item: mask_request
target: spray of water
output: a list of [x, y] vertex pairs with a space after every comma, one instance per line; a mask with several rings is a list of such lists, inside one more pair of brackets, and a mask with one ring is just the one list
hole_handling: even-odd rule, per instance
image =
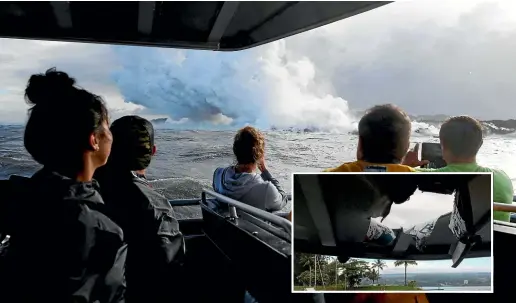
[[168, 115], [172, 120], [169, 125], [176, 128], [203, 129], [223, 129], [240, 127], [248, 123], [263, 128], [291, 128], [341, 132], [353, 130], [353, 118], [349, 111], [347, 102], [341, 98], [333, 96], [315, 84], [317, 73], [314, 64], [306, 56], [295, 60], [289, 53], [282, 40], [254, 50], [232, 53], [197, 51], [171, 50], [135, 47], [114, 47], [120, 66], [112, 76], [123, 96], [126, 100], [146, 107], [153, 114]]

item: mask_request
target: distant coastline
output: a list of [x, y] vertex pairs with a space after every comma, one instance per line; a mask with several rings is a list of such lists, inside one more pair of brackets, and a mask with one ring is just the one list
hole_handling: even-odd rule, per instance
[[168, 118], [158, 118], [154, 119], [151, 119], [150, 122], [156, 125], [158, 125], [163, 124], [167, 122]]
[[493, 287], [489, 286], [457, 286], [451, 287], [443, 286], [445, 287], [439, 286], [435, 286], [431, 287], [422, 287], [421, 286], [422, 290], [429, 291], [458, 291], [466, 293], [470, 291], [491, 291]]
[[[507, 120], [480, 120], [480, 121], [484, 128], [484, 132], [487, 134], [496, 134], [501, 135], [510, 134], [516, 132], [516, 119], [509, 119]], [[437, 127], [445, 121], [449, 116], [445, 115], [425, 115], [413, 116], [411, 115], [410, 117], [412, 121], [426, 123]]]
[[[482, 291], [489, 291], [491, 286], [492, 280], [491, 281], [492, 274], [489, 272], [444, 272], [442, 273], [407, 273], [407, 280], [413, 280], [417, 282], [417, 286], [424, 289], [451, 291], [464, 291], [468, 290]], [[401, 274], [381, 274], [379, 281], [379, 283], [386, 285], [403, 285], [405, 280], [404, 274], [400, 273]]]

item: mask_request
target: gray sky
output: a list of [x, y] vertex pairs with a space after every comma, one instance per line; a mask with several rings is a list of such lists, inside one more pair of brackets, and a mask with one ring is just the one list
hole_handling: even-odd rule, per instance
[[[396, 2], [366, 13], [281, 41], [282, 55], [286, 61], [301, 62], [309, 69], [298, 68], [298, 72], [307, 70], [313, 74], [309, 80], [300, 79], [294, 88], [303, 87], [302, 94], [309, 90], [313, 95], [333, 96], [325, 105], [330, 108], [345, 99], [351, 108], [366, 108], [379, 103], [396, 103], [412, 114], [467, 114], [482, 118], [515, 118], [512, 109], [516, 92], [515, 77], [516, 62], [516, 1], [426, 1]], [[143, 106], [125, 103], [120, 89], [113, 80], [112, 73], [123, 64], [113, 46], [2, 39], [0, 49], [0, 123], [24, 123], [27, 105], [23, 102], [23, 90], [29, 75], [55, 66], [77, 78], [80, 85], [104, 96], [114, 116], [135, 112], [161, 114], [155, 110], [145, 110]], [[266, 56], [275, 46], [267, 45], [247, 52], [251, 58]], [[266, 105], [274, 108], [274, 113], [294, 107], [290, 102], [276, 101]], [[181, 57], [182, 51], [162, 50], [173, 60]], [[340, 115], [329, 116], [326, 112], [324, 116], [313, 115], [313, 120], [330, 119], [343, 119]], [[302, 114], [317, 107], [312, 103], [305, 112], [295, 113], [306, 121]], [[285, 92], [280, 88], [270, 89], [284, 98]], [[218, 59], [210, 52], [204, 52], [203, 57]], [[276, 120], [286, 120], [280, 114]], [[226, 56], [239, 57], [234, 53]], [[134, 57], [135, 61], [144, 59]], [[273, 80], [268, 83], [282, 82]]]
[[433, 220], [444, 214], [452, 211], [453, 207], [453, 195], [446, 195], [428, 192], [422, 192], [417, 190], [409, 201], [398, 205], [394, 204], [393, 205], [390, 213], [382, 223], [392, 228], [398, 228], [403, 227], [406, 229], [418, 224]]
[[309, 56], [317, 68], [319, 78], [331, 81], [336, 94], [347, 100], [352, 108], [359, 107], [366, 108], [374, 104], [390, 102], [398, 104], [413, 114], [459, 114], [464, 113], [484, 118], [514, 118], [513, 104], [516, 97], [516, 74], [516, 5], [514, 1], [420, 1], [396, 2], [377, 9], [288, 40], [287, 45], [301, 55]]

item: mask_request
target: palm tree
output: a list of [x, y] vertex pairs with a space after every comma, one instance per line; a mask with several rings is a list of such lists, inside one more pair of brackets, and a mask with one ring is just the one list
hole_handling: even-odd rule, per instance
[[417, 266], [417, 262], [412, 260], [406, 260], [402, 261], [398, 260], [399, 261], [395, 261], [394, 265], [397, 267], [400, 266], [404, 266], [405, 268], [405, 286], [407, 286], [407, 266], [412, 265]]
[[[387, 266], [385, 262], [379, 259], [377, 259], [371, 266], [373, 270], [376, 269], [377, 269], [377, 276], [379, 280], [380, 274], [380, 270], [382, 270]], [[374, 284], [374, 281], [373, 282]]]
[[369, 268], [369, 269], [366, 273], [366, 277], [372, 281], [373, 283], [379, 279], [379, 276], [377, 271], [373, 268]]

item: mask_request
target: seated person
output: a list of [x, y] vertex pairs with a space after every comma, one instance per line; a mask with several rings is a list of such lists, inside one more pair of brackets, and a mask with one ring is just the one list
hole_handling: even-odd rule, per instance
[[391, 177], [380, 174], [370, 175], [360, 175], [350, 176], [341, 175], [333, 176], [324, 175], [319, 177], [322, 192], [330, 215], [336, 226], [336, 234], [339, 239], [352, 242], [357, 241], [371, 242], [380, 245], [390, 245], [397, 237], [392, 229], [370, 218], [386, 218], [390, 212], [393, 203], [400, 204], [408, 201], [417, 189], [417, 183], [411, 175], [404, 175]]
[[[122, 229], [107, 216], [102, 207], [104, 202], [98, 191], [98, 185], [93, 178], [93, 173], [107, 161], [112, 143], [107, 106], [102, 98], [77, 86], [74, 78], [53, 68], [43, 73], [30, 76], [25, 92], [25, 98], [30, 107], [23, 142], [27, 152], [43, 167], [30, 178], [19, 177], [9, 179], [9, 193], [3, 192], [1, 218], [3, 232], [11, 237], [1, 248], [0, 265], [0, 302], [14, 302], [124, 302], [125, 280], [124, 272], [127, 250]], [[6, 195], [17, 199], [4, 200]]]
[[[238, 131], [234, 139], [233, 150], [238, 164], [232, 166], [216, 169], [213, 176], [213, 189], [218, 193], [254, 207], [271, 212], [280, 210], [286, 206], [288, 197], [284, 190], [280, 187], [279, 183], [270, 173], [267, 169], [265, 163], [265, 139], [262, 133], [253, 127], [247, 126]], [[261, 174], [255, 173], [256, 169], [260, 170]]]
[[[478, 165], [476, 159], [477, 154], [483, 143], [483, 136], [482, 125], [476, 119], [466, 116], [459, 116], [450, 118], [442, 124], [439, 134], [443, 158], [447, 164], [445, 167], [436, 169], [417, 168], [416, 171], [429, 172], [493, 172], [493, 196], [494, 202], [508, 204], [512, 204], [514, 192], [513, 185], [511, 180], [504, 171], [485, 167]], [[510, 212], [506, 212], [494, 211], [494, 220], [510, 222]], [[408, 164], [413, 161], [418, 162], [418, 154], [416, 150], [415, 152], [409, 152], [403, 162]]]
[[153, 189], [146, 179], [145, 170], [150, 165], [152, 156], [157, 152], [154, 143], [154, 129], [150, 122], [138, 116], [125, 116], [113, 122], [110, 128], [113, 138], [112, 149], [107, 164], [96, 173], [95, 177], [98, 181], [110, 217], [122, 227], [128, 244], [127, 275], [127, 283], [128, 287], [127, 296], [129, 302], [169, 302], [173, 294], [168, 291], [175, 284], [173, 279], [180, 279], [177, 264], [184, 253], [184, 240], [173, 210], [167, 199]]
[[[389, 104], [384, 105], [379, 105], [369, 109], [359, 122], [358, 131], [357, 161], [352, 162], [347, 162], [335, 168], [324, 170], [327, 172], [413, 172], [414, 168], [401, 164], [402, 160], [409, 149], [411, 129], [411, 122], [407, 114], [395, 105]], [[425, 160], [410, 164], [417, 166], [425, 164]]]

